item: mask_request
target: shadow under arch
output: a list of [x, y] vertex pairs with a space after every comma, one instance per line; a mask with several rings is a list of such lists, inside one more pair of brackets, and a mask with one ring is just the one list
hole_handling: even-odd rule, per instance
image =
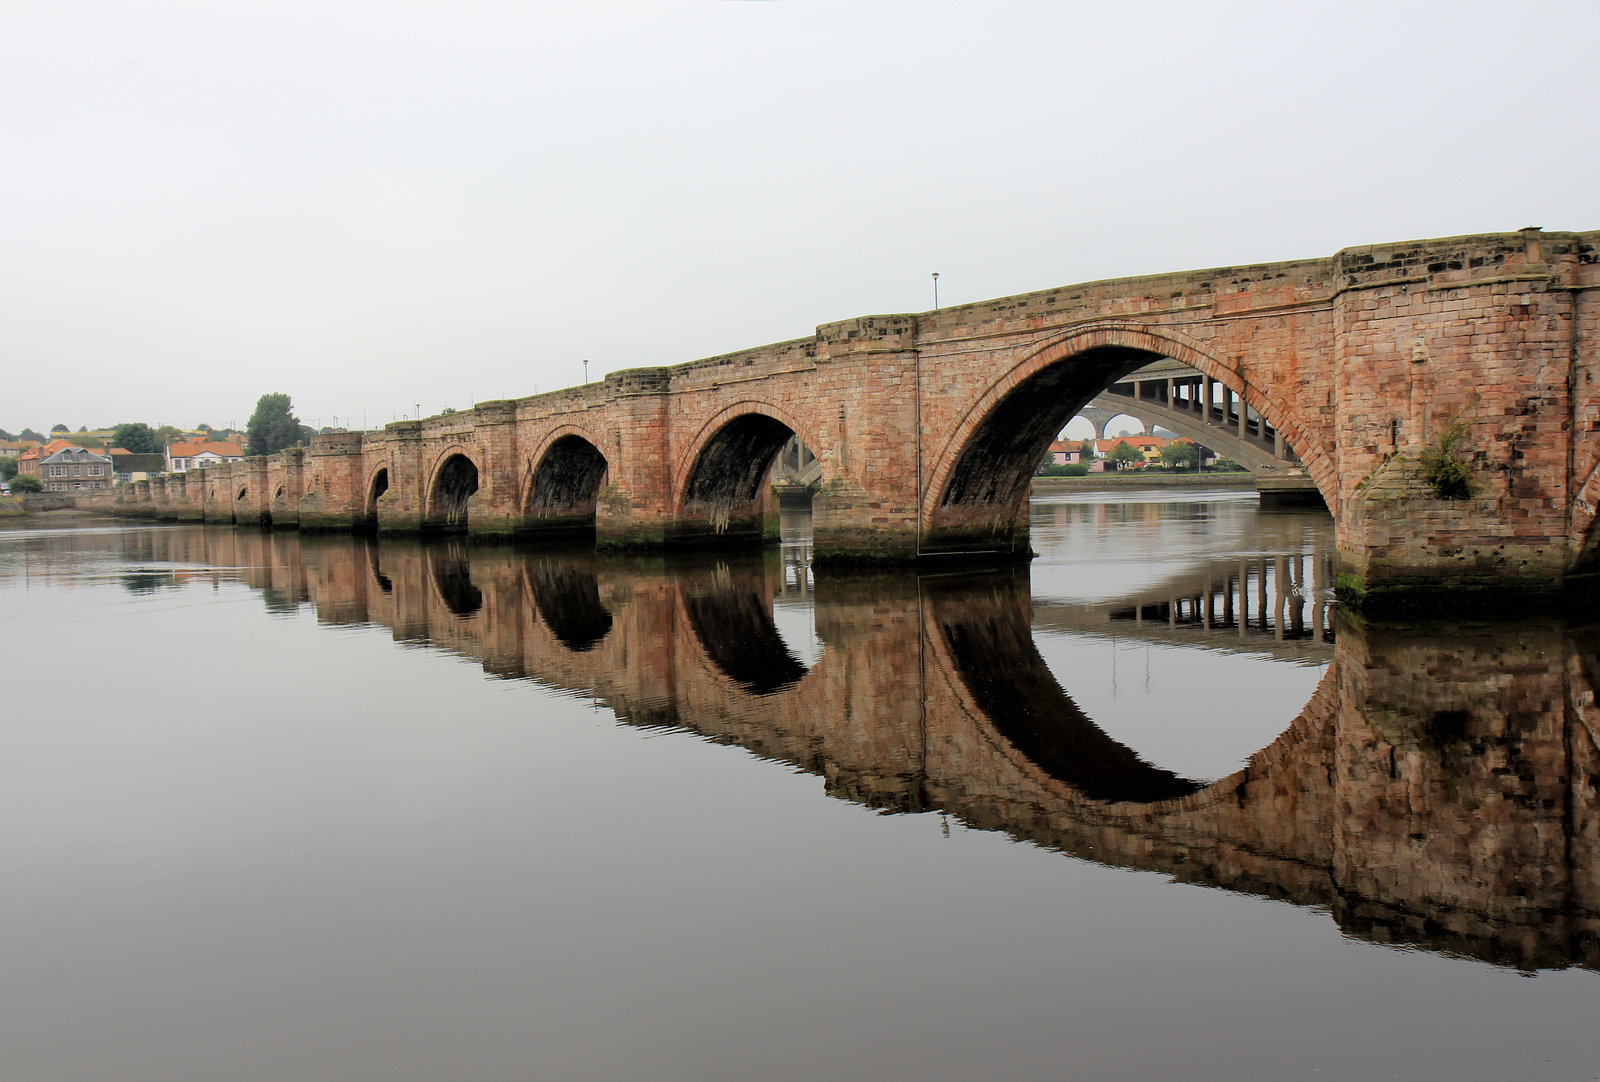
[[598, 578], [593, 559], [557, 559], [538, 559], [526, 569], [526, 582], [536, 610], [557, 640], [575, 653], [589, 652], [605, 639], [613, 628], [613, 617], [600, 600]]
[[609, 466], [605, 456], [591, 440], [574, 432], [568, 432], [556, 437], [543, 452], [528, 478], [522, 504], [523, 527], [525, 531], [545, 535], [581, 535], [594, 533], [599, 495], [607, 477]]
[[938, 457], [923, 497], [925, 548], [964, 547], [979, 540], [1021, 552], [1026, 550], [1026, 502], [1032, 473], [1061, 429], [1102, 391], [1132, 371], [1161, 358], [1173, 359], [1231, 390], [1281, 435], [1304, 463], [1330, 511], [1337, 508], [1336, 472], [1319, 448], [1302, 446], [1303, 436], [1281, 407], [1197, 347], [1167, 334], [1164, 329], [1139, 326], [1104, 326], [1083, 329], [1043, 346], [1000, 375], [976, 401]]
[[389, 467], [383, 466], [374, 473], [368, 485], [364, 510], [366, 524], [370, 527], [377, 526], [378, 501], [388, 490], [390, 486]]
[[467, 528], [468, 502], [479, 488], [479, 472], [477, 464], [464, 453], [457, 451], [446, 456], [435, 473], [428, 500], [428, 511], [424, 524], [426, 529], [433, 532], [460, 532]]
[[756, 695], [768, 695], [797, 684], [809, 669], [790, 651], [772, 617], [772, 592], [764, 575], [737, 574], [724, 563], [712, 568], [709, 575], [696, 575], [683, 583], [682, 594], [687, 620], [711, 664], [745, 690]]
[[683, 477], [670, 539], [677, 542], [715, 542], [777, 540], [776, 521], [772, 514], [772, 497], [765, 482], [778, 455], [791, 437], [804, 438], [794, 424], [778, 415], [782, 412], [764, 403], [746, 402], [725, 410], [702, 431]]
[[1107, 735], [1078, 706], [1056, 680], [1036, 647], [1022, 594], [1010, 576], [985, 576], [988, 590], [977, 594], [969, 584], [956, 585], [937, 579], [924, 580], [929, 615], [955, 671], [975, 707], [989, 721], [996, 733], [1039, 769], [1089, 799], [1097, 802], [1149, 804], [1181, 798], [1205, 788], [1207, 783], [1188, 779], [1144, 761], [1136, 752]]

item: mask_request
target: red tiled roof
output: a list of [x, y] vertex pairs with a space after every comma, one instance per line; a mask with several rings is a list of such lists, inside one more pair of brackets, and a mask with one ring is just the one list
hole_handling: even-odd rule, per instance
[[238, 443], [230, 441], [216, 441], [200, 440], [193, 442], [167, 445], [166, 453], [169, 458], [190, 458], [209, 451], [221, 457], [244, 457], [243, 452]]
[[1166, 446], [1169, 442], [1162, 437], [1142, 435], [1130, 435], [1104, 439], [1096, 441], [1097, 449], [1103, 451], [1113, 450], [1119, 442], [1126, 442], [1132, 449], [1143, 450], [1154, 448], [1158, 449]]
[[25, 458], [45, 458], [67, 448], [80, 446], [70, 440], [52, 439], [40, 447], [24, 452], [19, 456], [19, 460]]

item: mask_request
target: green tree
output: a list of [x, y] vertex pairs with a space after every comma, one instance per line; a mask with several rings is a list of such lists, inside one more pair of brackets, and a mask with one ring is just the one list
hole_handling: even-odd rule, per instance
[[1095, 449], [1093, 441], [1087, 439], [1081, 441], [1078, 448], [1081, 460], [1086, 462], [1095, 459]]
[[21, 433], [17, 437], [19, 441], [29, 441], [42, 444], [47, 441], [45, 436], [29, 428], [24, 428]]
[[134, 453], [159, 453], [164, 449], [156, 434], [147, 424], [140, 422], [118, 424], [113, 430], [111, 439], [112, 445]]
[[281, 392], [261, 395], [247, 425], [248, 454], [255, 456], [271, 455], [297, 442], [301, 431], [300, 421], [293, 416], [290, 396]]
[[17, 475], [18, 469], [16, 459], [8, 456], [0, 456], [0, 480], [4, 480], [8, 481]]
[[1141, 463], [1145, 461], [1144, 454], [1132, 447], [1124, 440], [1119, 440], [1106, 458], [1118, 471], [1136, 463]]
[[64, 424], [59, 423], [52, 426], [50, 430], [52, 435], [70, 433], [70, 428]]
[[43, 483], [37, 478], [30, 475], [21, 475], [14, 478], [10, 483], [13, 493], [37, 493], [43, 491]]
[[1177, 469], [1194, 467], [1197, 463], [1199, 451], [1196, 444], [1188, 440], [1177, 440], [1161, 448], [1161, 458], [1164, 466]]

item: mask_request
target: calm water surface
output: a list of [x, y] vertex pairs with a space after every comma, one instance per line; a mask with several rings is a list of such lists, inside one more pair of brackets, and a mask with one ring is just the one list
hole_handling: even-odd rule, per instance
[[1252, 495], [1073, 495], [1034, 503], [1034, 565], [1007, 572], [837, 577], [809, 571], [804, 519], [787, 521], [784, 548], [751, 558], [672, 562], [121, 523], [0, 533], [0, 636], [7, 676], [0, 771], [0, 1048], [7, 1080], [496, 1079], [1587, 1079], [1600, 1077], [1600, 747], [1595, 632], [1556, 624], [1353, 628], [1332, 611], [1328, 516], [1259, 513]]

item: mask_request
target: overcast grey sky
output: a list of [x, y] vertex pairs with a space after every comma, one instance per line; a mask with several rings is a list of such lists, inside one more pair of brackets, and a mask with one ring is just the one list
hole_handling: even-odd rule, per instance
[[382, 424], [401, 414], [549, 390], [617, 369], [679, 362], [810, 333], [822, 321], [930, 308], [933, 270], [945, 305], [1101, 278], [1330, 254], [1344, 246], [1476, 231], [1600, 228], [1600, 3], [1210, 4], [823, 0], [486, 3], [11, 0], [0, 8], [0, 336], [0, 428], [135, 421], [242, 426], [260, 393], [287, 391], [304, 421]]

